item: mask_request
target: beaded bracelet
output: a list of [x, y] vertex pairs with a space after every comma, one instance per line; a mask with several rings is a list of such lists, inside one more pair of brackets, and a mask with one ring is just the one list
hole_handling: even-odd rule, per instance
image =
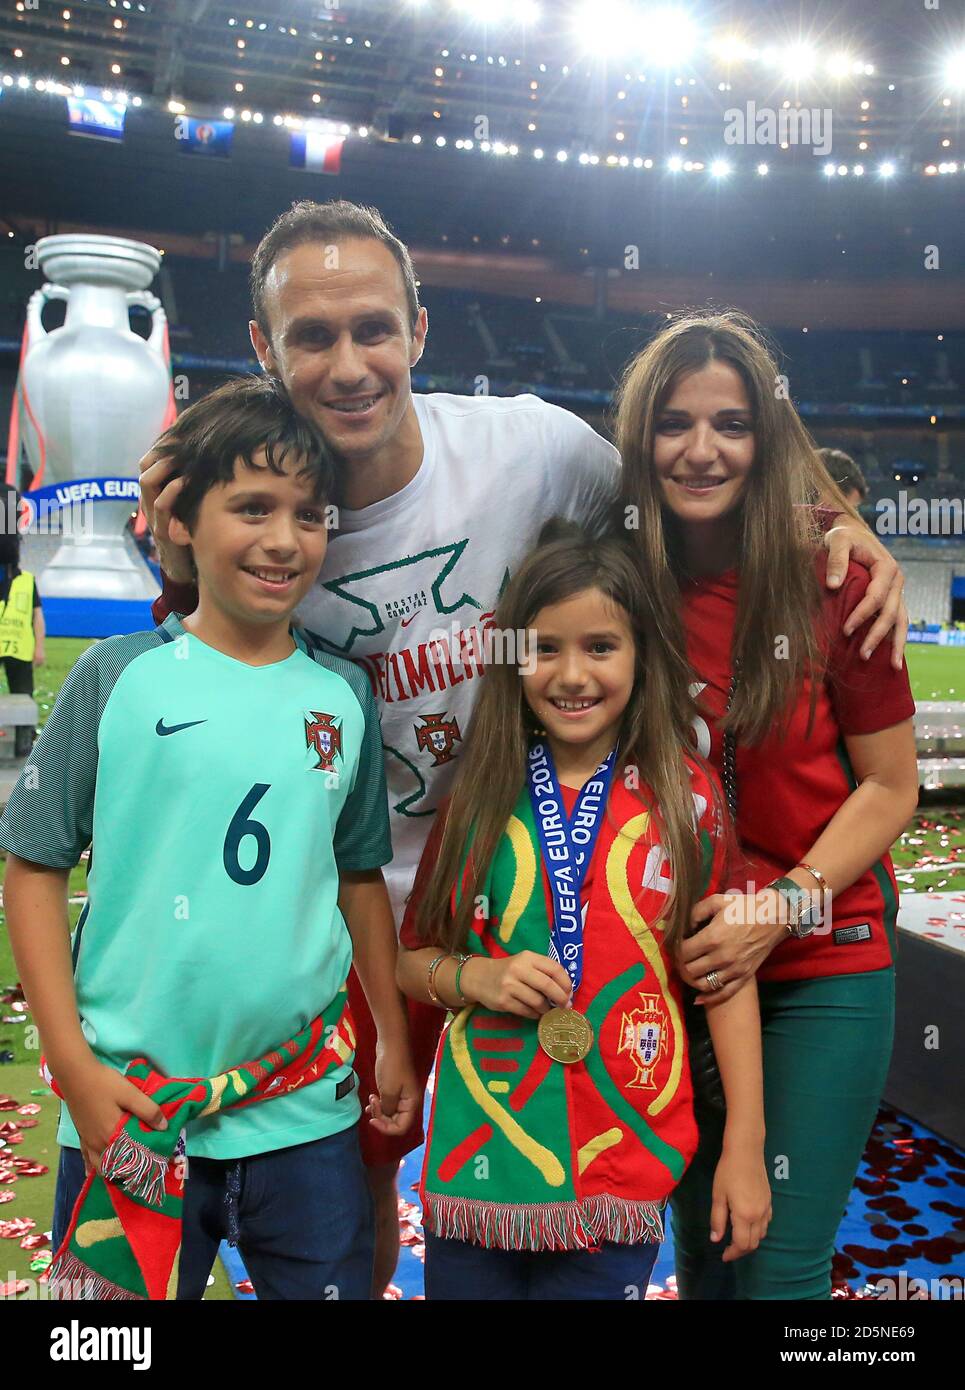
[[456, 971], [454, 985], [457, 996], [462, 1004], [466, 1005], [470, 1002], [464, 995], [461, 989], [461, 975], [465, 964], [472, 959], [476, 957], [476, 953], [461, 954]]

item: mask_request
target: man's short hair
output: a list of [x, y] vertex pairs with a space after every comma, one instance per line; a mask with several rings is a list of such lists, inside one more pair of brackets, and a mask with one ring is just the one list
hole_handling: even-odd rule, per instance
[[832, 448], [822, 448], [817, 451], [832, 479], [843, 492], [853, 489], [858, 493], [862, 501], [866, 500], [869, 491], [867, 483], [858, 465], [851, 456], [841, 450]]
[[261, 239], [252, 258], [250, 277], [250, 288], [254, 317], [264, 337], [271, 341], [265, 303], [265, 292], [268, 275], [281, 255], [299, 245], [310, 243], [335, 245], [350, 239], [373, 239], [387, 247], [399, 266], [404, 286], [410, 331], [414, 333], [420, 309], [415, 273], [410, 254], [404, 243], [396, 237], [375, 207], [359, 205], [342, 198], [322, 203], [305, 200], [294, 202], [290, 210], [278, 217]]
[[173, 477], [182, 476], [186, 480], [171, 512], [191, 530], [204, 497], [214, 486], [232, 481], [238, 459], [257, 469], [254, 456], [264, 449], [266, 467], [278, 475], [284, 474], [286, 460], [291, 458], [299, 474], [308, 475], [315, 499], [322, 504], [335, 494], [335, 458], [320, 432], [296, 412], [282, 383], [269, 376], [249, 376], [231, 379], [185, 409], [155, 445], [159, 457], [174, 461]]

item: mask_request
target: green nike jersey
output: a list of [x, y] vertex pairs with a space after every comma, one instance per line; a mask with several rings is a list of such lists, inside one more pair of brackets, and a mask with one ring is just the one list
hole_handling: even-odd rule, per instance
[[[186, 632], [173, 613], [158, 629], [98, 641], [78, 658], [0, 820], [0, 846], [30, 861], [71, 868], [91, 844], [87, 900], [74, 940], [75, 989], [84, 1033], [98, 1059], [118, 1069], [142, 1055], [168, 1076], [212, 1076], [280, 1045], [317, 1016], [343, 987], [352, 961], [351, 939], [337, 905], [339, 872], [373, 870], [391, 861], [391, 848], [379, 721], [367, 677], [352, 662], [320, 652], [310, 637], [294, 629], [297, 650], [281, 662], [255, 667], [229, 657]], [[347, 1129], [361, 1114], [351, 1067], [347, 1064], [300, 1091], [199, 1120], [187, 1136], [187, 1154], [228, 1160], [307, 1142]], [[77, 1148], [77, 1132], [63, 1107], [58, 1142]]]

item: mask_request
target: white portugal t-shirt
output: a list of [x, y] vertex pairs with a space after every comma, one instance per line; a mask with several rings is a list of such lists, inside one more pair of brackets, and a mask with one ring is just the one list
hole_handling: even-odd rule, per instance
[[543, 523], [554, 514], [572, 518], [598, 533], [618, 489], [618, 452], [580, 418], [533, 395], [502, 398], [435, 394], [412, 396], [424, 443], [424, 458], [416, 476], [398, 493], [358, 511], [340, 509], [338, 533], [332, 538], [318, 582], [297, 610], [296, 621], [319, 637], [325, 649], [359, 663], [368, 674], [380, 713], [394, 858], [384, 871], [398, 927], [436, 808], [448, 795], [483, 671], [484, 625], [490, 625], [499, 593], [534, 544]]

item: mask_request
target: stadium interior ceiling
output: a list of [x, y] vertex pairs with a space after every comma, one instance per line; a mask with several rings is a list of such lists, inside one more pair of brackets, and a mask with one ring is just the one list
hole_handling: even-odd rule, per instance
[[[572, 394], [584, 386], [604, 398], [629, 351], [667, 314], [691, 304], [737, 305], [769, 327], [790, 365], [792, 393], [822, 403], [829, 428], [907, 432], [876, 451], [882, 459], [911, 457], [928, 473], [959, 466], [965, 403], [965, 166], [962, 162], [965, 33], [943, 9], [925, 22], [900, 0], [858, 0], [844, 11], [833, 5], [706, 3], [691, 8], [708, 34], [733, 37], [731, 51], [705, 43], [660, 63], [623, 45], [608, 55], [598, 50], [607, 4], [457, 4], [447, 0], [307, 0], [243, 5], [211, 0], [98, 0], [64, 5], [18, 1], [0, 14], [0, 354], [0, 397], [12, 383], [25, 299], [41, 278], [23, 267], [24, 250], [45, 234], [78, 230], [136, 237], [165, 249], [159, 288], [170, 318], [172, 350], [233, 367], [247, 355], [244, 273], [252, 248], [273, 217], [297, 199], [340, 197], [376, 204], [411, 249], [433, 327], [425, 361], [434, 389], [471, 389], [474, 372], [485, 371], [504, 389], [570, 390], [569, 405], [592, 418], [601, 408]], [[724, 143], [724, 113], [749, 102], [782, 110], [825, 107], [833, 113], [833, 155], [827, 161], [806, 144], [762, 148]], [[93, 139], [70, 132], [63, 92], [125, 100], [124, 140]], [[337, 176], [291, 167], [292, 133], [316, 119], [343, 139]], [[211, 157], [174, 138], [181, 115], [234, 124], [230, 158]], [[734, 49], [733, 33], [774, 48], [750, 57]], [[835, 405], [861, 404], [867, 419], [833, 419]]]

